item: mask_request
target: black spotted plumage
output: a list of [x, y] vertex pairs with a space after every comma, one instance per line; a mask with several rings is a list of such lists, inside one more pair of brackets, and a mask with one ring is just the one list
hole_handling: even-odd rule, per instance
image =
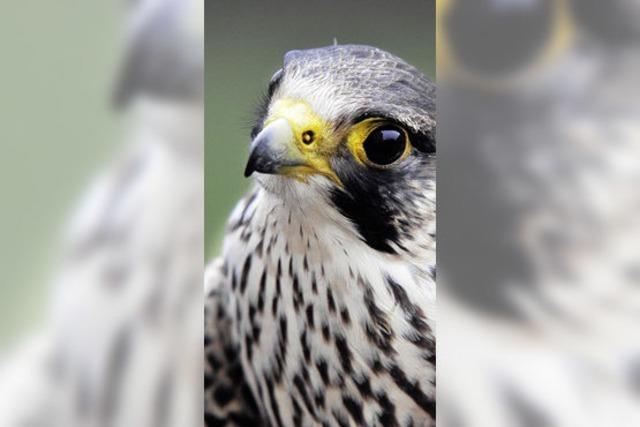
[[[215, 265], [227, 265], [227, 270], [210, 266], [209, 295], [226, 314], [222, 322], [208, 322], [206, 332], [211, 354], [216, 346], [230, 346], [235, 352], [231, 362], [242, 371], [230, 388], [226, 383], [220, 400], [214, 394], [226, 376], [207, 375], [205, 388], [207, 413], [237, 425], [237, 421], [224, 413], [244, 414], [272, 426], [380, 426], [435, 426], [435, 87], [420, 71], [387, 52], [369, 46], [335, 46], [287, 53], [283, 68], [273, 78], [251, 135], [257, 139], [270, 124], [273, 104], [283, 99], [301, 100], [331, 125], [331, 135], [343, 134], [351, 127], [373, 116], [393, 123], [406, 131], [412, 147], [397, 164], [382, 170], [357, 162], [344, 136], [336, 140], [327, 162], [337, 179], [333, 181], [324, 174], [311, 175], [302, 180], [280, 175], [276, 167], [257, 175], [257, 184], [232, 214], [221, 257]], [[233, 404], [233, 411], [223, 409]]]

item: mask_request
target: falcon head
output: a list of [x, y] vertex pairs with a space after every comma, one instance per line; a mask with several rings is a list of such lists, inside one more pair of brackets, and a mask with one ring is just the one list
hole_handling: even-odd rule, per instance
[[354, 45], [337, 45], [322, 48], [288, 52], [284, 59], [284, 65], [271, 79], [267, 95], [252, 133], [253, 140], [244, 176], [256, 173], [258, 182], [268, 191], [292, 205], [311, 206], [312, 213], [335, 219], [341, 216], [365, 243], [374, 249], [390, 253], [406, 250], [405, 244], [428, 221], [433, 222], [435, 210], [435, 86], [421, 72], [401, 59], [374, 47]]

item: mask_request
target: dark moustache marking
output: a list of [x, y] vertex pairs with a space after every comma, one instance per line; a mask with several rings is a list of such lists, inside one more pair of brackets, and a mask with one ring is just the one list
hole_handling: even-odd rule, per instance
[[398, 241], [399, 237], [398, 231], [393, 223], [393, 212], [386, 199], [386, 192], [392, 190], [393, 184], [399, 177], [393, 170], [368, 170], [345, 157], [340, 157], [334, 160], [333, 168], [343, 184], [344, 188], [334, 187], [331, 192], [331, 199], [342, 215], [352, 221], [366, 244], [377, 250], [388, 253], [395, 253], [394, 249], [389, 243]]
[[402, 239], [412, 232], [411, 228], [419, 226], [421, 213], [416, 211], [414, 206], [420, 202], [416, 197], [423, 197], [412, 187], [416, 182], [423, 183], [426, 188], [435, 177], [431, 171], [435, 155], [435, 141], [428, 130], [421, 134], [408, 132], [414, 149], [407, 159], [387, 169], [380, 169], [357, 163], [344, 143], [332, 160], [333, 169], [343, 184], [342, 188], [336, 187], [331, 190], [331, 199], [338, 211], [355, 225], [363, 241], [372, 248], [382, 252], [394, 254], [403, 250]]

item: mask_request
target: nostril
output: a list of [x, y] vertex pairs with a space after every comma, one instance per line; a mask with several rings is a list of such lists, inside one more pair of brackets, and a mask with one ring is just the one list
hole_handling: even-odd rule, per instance
[[311, 144], [314, 140], [315, 139], [315, 135], [313, 131], [309, 130], [303, 132], [302, 137], [303, 144], [304, 143], [308, 145]]

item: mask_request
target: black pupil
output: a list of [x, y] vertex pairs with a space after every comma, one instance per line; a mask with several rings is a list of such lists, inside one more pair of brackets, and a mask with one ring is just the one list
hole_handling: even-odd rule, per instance
[[401, 157], [405, 150], [406, 143], [404, 133], [394, 126], [383, 126], [370, 133], [364, 143], [364, 149], [368, 159], [375, 164], [380, 165], [388, 165], [394, 162]]

